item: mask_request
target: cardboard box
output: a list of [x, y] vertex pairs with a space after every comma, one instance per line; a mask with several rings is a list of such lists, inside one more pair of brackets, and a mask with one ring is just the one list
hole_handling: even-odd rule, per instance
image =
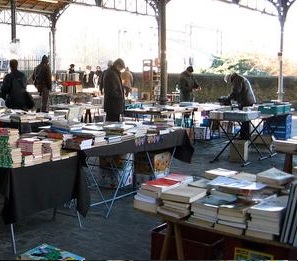
[[133, 154], [131, 154], [127, 153], [129, 154], [117, 155], [116, 155], [112, 157], [101, 157], [100, 160], [100, 168], [110, 168], [111, 166], [119, 168], [123, 168], [126, 162], [126, 161], [130, 160], [131, 162], [133, 159]]
[[136, 173], [147, 174], [154, 174], [154, 175], [162, 173], [168, 173], [171, 158], [171, 154], [169, 151], [167, 151], [159, 153], [149, 153], [150, 160], [152, 165], [152, 169], [149, 160], [146, 153], [144, 152], [139, 153], [135, 154], [135, 171]]
[[195, 129], [194, 134], [195, 132], [195, 139], [198, 140], [210, 140], [211, 136], [210, 128], [205, 126], [196, 126]]
[[121, 177], [124, 176], [123, 181], [123, 185], [122, 183], [121, 187], [127, 186], [132, 184], [133, 169], [131, 168], [126, 171], [118, 170], [116, 172], [112, 170], [108, 169], [102, 169], [98, 179], [98, 183], [100, 187], [111, 189], [115, 189], [118, 187]]
[[[111, 157], [104, 158], [100, 158], [100, 172], [99, 176], [98, 181], [99, 186], [106, 188], [113, 189], [117, 188], [121, 179], [122, 176], [124, 176], [123, 181], [124, 183], [120, 186], [123, 187], [129, 185], [131, 185], [133, 180], [133, 154], [125, 154], [123, 155], [118, 155]], [[122, 169], [127, 168], [124, 170]], [[112, 167], [111, 165], [112, 162]]]
[[241, 156], [243, 157], [244, 161], [247, 161], [248, 159], [248, 149], [249, 141], [245, 140], [235, 140], [234, 139], [233, 144], [234, 145], [230, 144], [230, 153], [229, 160], [233, 162], [242, 162], [242, 160], [239, 155], [235, 148], [235, 146], [238, 150]]

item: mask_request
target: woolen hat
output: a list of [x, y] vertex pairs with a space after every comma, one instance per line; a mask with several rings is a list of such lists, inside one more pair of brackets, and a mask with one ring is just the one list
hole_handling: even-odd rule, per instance
[[188, 66], [186, 70], [191, 73], [194, 71], [192, 66]]
[[115, 66], [119, 66], [123, 68], [125, 68], [125, 64], [123, 60], [124, 59], [119, 58], [115, 60], [113, 64]]

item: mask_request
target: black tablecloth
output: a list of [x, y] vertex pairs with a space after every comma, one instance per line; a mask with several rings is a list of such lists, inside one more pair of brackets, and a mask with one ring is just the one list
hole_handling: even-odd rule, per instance
[[9, 168], [0, 168], [0, 192], [5, 196], [4, 205], [2, 212], [2, 218], [6, 224], [14, 223], [27, 216], [40, 211], [61, 206], [72, 199], [77, 199], [77, 210], [85, 217], [87, 213], [90, 205], [90, 195], [87, 186], [85, 176], [79, 170], [80, 168], [77, 156], [62, 160], [48, 162], [32, 166], [11, 169]]
[[170, 133], [147, 138], [145, 137], [138, 138], [133, 140], [123, 141], [120, 143], [111, 144], [103, 146], [95, 147], [88, 149], [80, 151], [81, 157], [107, 156], [111, 156], [121, 154], [143, 152], [147, 152], [168, 149], [172, 151], [176, 148], [174, 155], [175, 158], [184, 162], [191, 163], [191, 159], [194, 152], [194, 149], [190, 141], [186, 131], [183, 129], [179, 129], [174, 132], [170, 132]]

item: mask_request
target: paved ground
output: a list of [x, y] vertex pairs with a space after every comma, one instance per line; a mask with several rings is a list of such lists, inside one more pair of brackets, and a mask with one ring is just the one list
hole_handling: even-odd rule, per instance
[[[15, 225], [15, 233], [18, 252], [19, 253], [45, 242], [75, 253], [85, 257], [88, 260], [150, 260], [150, 242], [151, 238], [150, 231], [162, 222], [153, 216], [134, 210], [132, 206], [132, 201], [133, 197], [130, 196], [117, 200], [108, 219], [104, 218], [105, 210], [103, 205], [90, 208], [89, 212], [86, 218], [82, 220], [83, 228], [79, 228], [78, 221], [75, 216], [73, 209], [63, 208], [61, 211], [67, 214], [58, 214], [55, 221], [52, 220], [52, 210], [43, 211]], [[274, 167], [281, 169], [283, 168], [284, 155], [278, 154], [274, 157], [259, 162], [256, 153], [250, 153], [249, 158], [252, 161], [250, 165], [243, 167], [238, 163], [232, 163], [228, 161], [228, 151], [221, 156], [219, 160], [211, 164], [209, 162], [222, 147], [225, 139], [216, 139], [206, 142], [198, 142], [194, 144], [195, 152], [191, 164], [187, 164], [183, 163], [178, 160], [173, 160], [171, 171], [198, 176], [205, 170], [219, 167], [248, 172], [255, 173]], [[10, 234], [9, 227], [0, 222], [0, 260], [14, 260], [17, 258], [12, 253]], [[297, 124], [295, 119], [292, 134], [297, 134]], [[92, 199], [95, 199], [95, 192], [91, 190]]]

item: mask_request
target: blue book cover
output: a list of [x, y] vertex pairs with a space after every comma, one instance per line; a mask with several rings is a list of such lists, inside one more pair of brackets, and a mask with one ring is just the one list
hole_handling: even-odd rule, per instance
[[44, 243], [27, 251], [19, 256], [18, 259], [23, 260], [36, 260], [53, 261], [72, 260], [77, 261], [81, 261], [85, 260], [85, 258], [81, 256], [75, 254], [47, 244]]

